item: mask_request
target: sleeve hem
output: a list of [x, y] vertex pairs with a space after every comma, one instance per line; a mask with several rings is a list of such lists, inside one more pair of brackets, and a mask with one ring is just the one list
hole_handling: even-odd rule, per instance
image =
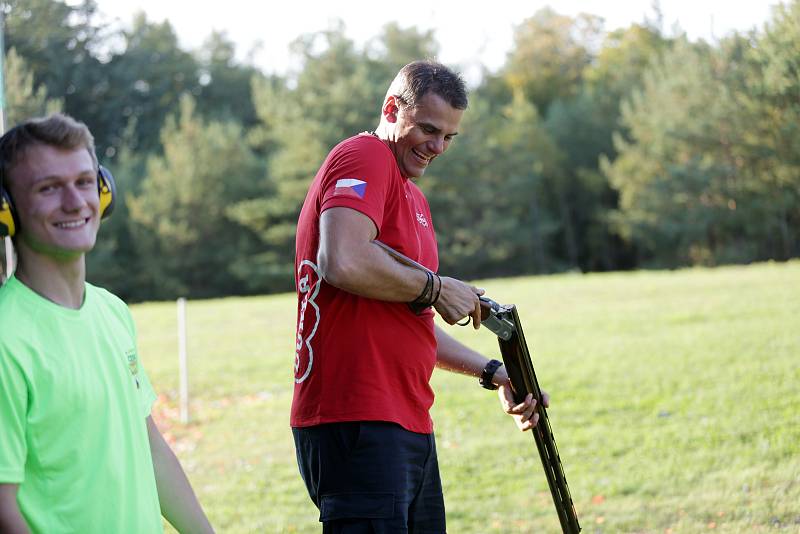
[[157, 399], [157, 395], [153, 391], [148, 397], [143, 406], [143, 416], [146, 418], [152, 414], [152, 409], [154, 404]]
[[4, 471], [0, 470], [0, 484], [20, 484], [24, 482], [24, 472], [20, 471]]
[[331, 198], [324, 202], [320, 210], [320, 214], [328, 209], [336, 207], [343, 207], [352, 209], [368, 217], [374, 224], [378, 235], [380, 235], [380, 230], [381, 226], [375, 215], [366, 211], [360, 206], [355, 206], [343, 199], [339, 199]]

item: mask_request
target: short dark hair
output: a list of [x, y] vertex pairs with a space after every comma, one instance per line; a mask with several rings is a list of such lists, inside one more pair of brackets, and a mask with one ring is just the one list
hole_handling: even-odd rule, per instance
[[459, 74], [442, 64], [432, 60], [419, 60], [405, 65], [399, 72], [390, 86], [387, 96], [394, 95], [403, 103], [409, 106], [415, 106], [429, 91], [443, 98], [453, 108], [463, 110], [467, 108], [468, 101], [465, 83]]
[[10, 172], [19, 162], [29, 148], [38, 145], [47, 145], [66, 150], [72, 150], [84, 147], [89, 153], [96, 171], [98, 167], [93, 136], [86, 125], [65, 114], [56, 113], [45, 117], [29, 119], [17, 125], [0, 137], [0, 179], [4, 180], [4, 188], [8, 185], [7, 178]]

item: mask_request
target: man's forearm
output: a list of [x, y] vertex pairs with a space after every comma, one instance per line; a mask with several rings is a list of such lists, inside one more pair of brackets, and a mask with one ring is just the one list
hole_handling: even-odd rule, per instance
[[18, 484], [0, 484], [0, 532], [7, 534], [29, 534], [29, 530], [25, 521], [20, 511], [16, 497], [18, 489]]
[[150, 417], [148, 417], [148, 431], [158, 494], [162, 514], [180, 534], [213, 533], [213, 529], [205, 515], [177, 458], [165, 441]]
[[468, 375], [476, 377], [480, 376], [489, 359], [464, 345], [449, 335], [436, 325], [435, 330], [435, 334], [437, 341], [437, 367], [450, 371]]
[[[380, 246], [373, 241], [377, 236], [377, 229], [369, 217], [355, 210], [341, 207], [335, 207], [324, 211], [320, 217], [320, 239], [316, 262], [320, 274], [327, 283], [340, 289], [363, 297], [390, 302], [412, 302], [430, 289], [430, 297], [436, 301], [436, 311], [451, 325], [467, 315], [473, 316], [473, 324], [477, 328], [480, 321], [480, 309], [478, 297], [483, 291], [453, 278], [436, 276], [435, 280], [426, 272], [426, 268], [411, 267], [391, 256], [385, 249], [385, 245]], [[429, 282], [435, 286], [429, 288]]]
[[356, 244], [350, 247], [347, 253], [340, 252], [326, 259], [322, 254], [319, 261], [322, 276], [331, 285], [360, 296], [388, 302], [411, 302], [417, 297], [425, 286], [427, 277], [422, 271], [399, 264], [377, 246], [370, 242]]
[[31, 534], [19, 510], [15, 511], [0, 511], [0, 532], [7, 534]]

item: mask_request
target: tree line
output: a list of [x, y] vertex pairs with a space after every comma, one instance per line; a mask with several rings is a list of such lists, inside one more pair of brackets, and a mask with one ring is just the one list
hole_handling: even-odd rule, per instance
[[[467, 278], [578, 270], [582, 272], [790, 259], [800, 251], [800, 0], [777, 5], [765, 26], [707, 43], [664, 31], [656, 8], [655, 18], [607, 33], [600, 18], [586, 13], [572, 18], [544, 8], [515, 26], [514, 42], [504, 64], [494, 72], [485, 69], [472, 90], [458, 139], [419, 182], [429, 199], [440, 244], [441, 272]], [[99, 160], [113, 171], [121, 193], [114, 216], [103, 224], [97, 248], [88, 258], [88, 278], [130, 300], [265, 293], [292, 289], [295, 224], [307, 187], [330, 148], [344, 138], [375, 127], [386, 86], [399, 68], [413, 59], [435, 57], [440, 49], [433, 32], [388, 24], [363, 47], [348, 39], [344, 23], [296, 38], [289, 50], [299, 67], [284, 75], [266, 74], [235, 57], [235, 45], [225, 33], [211, 33], [199, 51], [182, 50], [172, 25], [137, 15], [128, 29], [116, 29], [101, 22], [93, 0], [71, 5], [59, 0], [9, 0], [5, 1], [5, 87], [7, 124], [60, 109], [87, 123], [95, 135]]]

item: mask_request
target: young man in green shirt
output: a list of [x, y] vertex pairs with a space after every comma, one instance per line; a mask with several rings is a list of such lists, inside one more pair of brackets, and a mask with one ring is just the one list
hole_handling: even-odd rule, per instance
[[138, 356], [133, 320], [126, 305], [112, 294], [85, 282], [85, 254], [93, 248], [101, 219], [113, 209], [113, 178], [98, 165], [92, 137], [86, 125], [60, 114], [21, 123], [0, 138], [0, 234], [13, 236], [19, 266], [0, 291], [0, 533], [120, 533], [143, 534], [163, 532], [161, 514], [181, 533], [213, 532], [180, 465], [149, 414], [156, 397]]

